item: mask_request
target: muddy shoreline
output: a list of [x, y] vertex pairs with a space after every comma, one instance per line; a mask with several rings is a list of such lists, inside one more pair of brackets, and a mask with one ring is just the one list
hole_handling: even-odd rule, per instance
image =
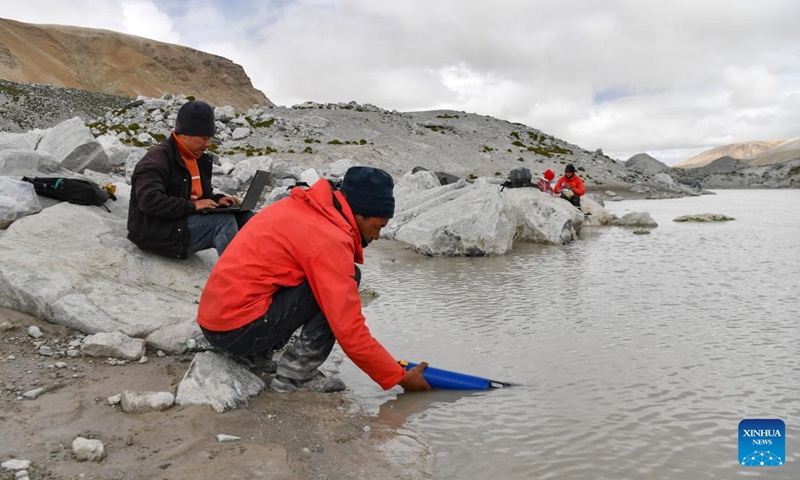
[[[280, 394], [266, 390], [252, 399], [249, 406], [217, 415], [210, 407], [175, 406], [165, 411], [131, 415], [108, 403], [108, 398], [125, 390], [174, 392], [193, 356], [159, 356], [148, 350], [148, 362], [120, 364], [103, 358], [52, 356], [41, 355], [40, 348], [58, 339], [61, 344], [79, 338], [79, 332], [0, 308], [0, 430], [0, 462], [16, 459], [30, 461], [29, 479], [242, 479], [259, 478], [284, 479], [398, 479], [425, 478], [425, 448], [377, 417], [366, 415], [343, 395], [308, 393]], [[107, 457], [100, 462], [78, 462], [72, 453], [71, 442], [78, 436], [102, 441]], [[38, 326], [44, 335], [36, 340], [27, 334], [29, 325]], [[43, 387], [44, 392], [35, 399], [23, 399], [23, 393]], [[235, 435], [240, 441], [218, 442], [217, 434]], [[0, 469], [0, 480], [14, 479], [15, 471]]]

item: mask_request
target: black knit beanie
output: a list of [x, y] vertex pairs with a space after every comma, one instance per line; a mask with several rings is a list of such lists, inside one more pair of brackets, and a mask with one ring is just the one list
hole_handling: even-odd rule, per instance
[[202, 101], [190, 101], [182, 106], [178, 111], [176, 123], [175, 133], [193, 136], [214, 136], [216, 132], [216, 128], [214, 114], [214, 108]]
[[343, 179], [340, 189], [345, 195], [347, 202], [354, 214], [359, 214], [366, 217], [392, 218], [394, 213], [395, 201], [393, 194], [393, 178], [386, 172], [377, 168], [358, 166], [349, 168]]

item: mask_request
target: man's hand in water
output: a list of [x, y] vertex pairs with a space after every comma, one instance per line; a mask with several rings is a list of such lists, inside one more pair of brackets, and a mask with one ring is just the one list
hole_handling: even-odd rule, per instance
[[406, 372], [404, 378], [400, 381], [399, 385], [407, 391], [426, 391], [431, 390], [431, 387], [425, 379], [422, 372], [428, 367], [428, 362], [422, 362]]

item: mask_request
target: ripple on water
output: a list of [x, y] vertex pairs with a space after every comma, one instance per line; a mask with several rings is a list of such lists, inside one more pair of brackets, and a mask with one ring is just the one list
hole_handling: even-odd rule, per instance
[[[800, 315], [800, 250], [796, 246], [800, 223], [788, 221], [770, 205], [780, 204], [790, 211], [800, 211], [800, 191], [762, 192], [720, 192], [717, 196], [650, 202], [621, 202], [608, 206], [618, 213], [648, 210], [660, 225], [647, 236], [633, 235], [628, 228], [602, 228], [590, 239], [565, 246], [521, 245], [507, 257], [447, 259], [428, 258], [410, 254], [395, 243], [369, 249], [364, 279], [382, 295], [364, 309], [372, 332], [392, 353], [428, 360], [432, 365], [519, 384], [499, 391], [395, 396], [378, 392], [359, 372], [349, 382], [370, 409], [416, 433], [434, 452], [434, 478], [517, 479], [706, 479], [753, 475], [774, 479], [800, 478], [800, 464], [790, 456], [785, 466], [762, 472], [738, 466], [736, 428], [743, 418], [800, 418], [800, 331], [795, 324]], [[678, 215], [715, 210], [738, 219], [724, 224], [688, 224], [671, 222]], [[788, 445], [798, 445], [798, 435], [789, 433]]]

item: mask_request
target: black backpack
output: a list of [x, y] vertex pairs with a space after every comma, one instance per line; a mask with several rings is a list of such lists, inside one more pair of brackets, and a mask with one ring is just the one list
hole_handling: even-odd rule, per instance
[[502, 184], [501, 192], [505, 187], [512, 188], [530, 187], [533, 186], [532, 181], [532, 175], [529, 169], [524, 167], [520, 167], [510, 171], [507, 181]]
[[103, 206], [108, 210], [103, 204], [110, 198], [115, 199], [112, 193], [111, 197], [108, 192], [89, 180], [75, 178], [55, 177], [37, 177], [33, 178], [23, 177], [23, 180], [32, 183], [37, 194], [59, 200], [66, 201], [73, 204]]

